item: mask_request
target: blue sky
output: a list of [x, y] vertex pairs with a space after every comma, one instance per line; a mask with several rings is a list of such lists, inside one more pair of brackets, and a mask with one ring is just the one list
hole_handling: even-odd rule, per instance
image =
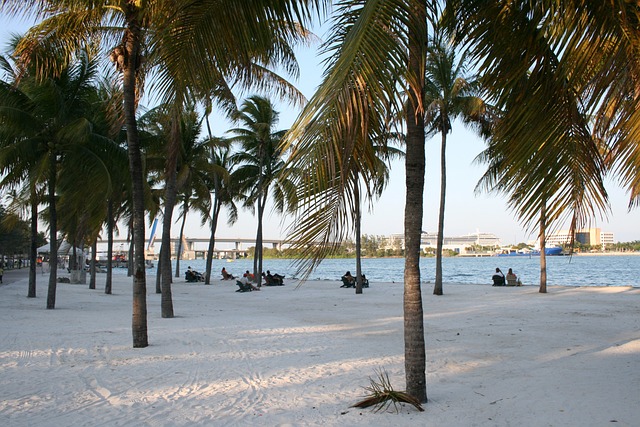
[[[445, 234], [449, 236], [462, 235], [478, 231], [494, 233], [501, 238], [503, 244], [522, 242], [533, 238], [516, 220], [514, 215], [507, 209], [504, 197], [491, 194], [474, 194], [474, 187], [484, 171], [484, 167], [473, 163], [474, 158], [484, 149], [484, 142], [458, 123], [448, 138], [447, 161], [447, 197], [445, 227]], [[382, 197], [374, 203], [372, 211], [364, 214], [362, 228], [363, 234], [386, 235], [403, 232], [404, 202], [405, 198], [404, 165], [400, 160], [392, 164], [390, 181]], [[610, 181], [607, 188], [610, 196], [611, 211], [607, 219], [593, 218], [591, 225], [613, 233], [616, 241], [640, 240], [640, 209], [627, 213], [628, 193]], [[439, 201], [440, 169], [440, 135], [426, 142], [427, 152], [427, 169], [425, 190], [423, 231], [437, 231], [437, 217]], [[315, 48], [300, 50], [301, 77], [294, 82], [306, 97], [310, 98], [321, 80], [323, 71]], [[255, 237], [256, 220], [249, 212], [242, 212], [238, 222], [230, 228], [222, 218], [217, 232], [220, 237]], [[279, 215], [265, 214], [264, 233], [265, 238], [275, 238], [284, 237], [283, 227], [288, 224]], [[26, 27], [25, 22], [0, 16], [0, 43], [4, 51], [9, 33], [23, 31]], [[200, 227], [200, 218], [195, 215], [188, 218], [185, 234], [191, 237], [204, 237], [208, 235], [208, 231]], [[280, 105], [280, 129], [286, 129], [292, 124], [299, 111], [285, 105]], [[231, 125], [219, 117], [212, 117], [210, 121], [214, 134], [221, 136]], [[176, 225], [173, 232], [177, 235], [179, 229]]]

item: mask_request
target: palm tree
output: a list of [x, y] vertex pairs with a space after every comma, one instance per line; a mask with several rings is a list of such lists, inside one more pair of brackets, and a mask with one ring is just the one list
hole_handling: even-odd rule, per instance
[[[184, 227], [187, 215], [191, 209], [197, 210], [206, 221], [210, 208], [209, 178], [215, 173], [215, 165], [209, 164], [210, 143], [209, 139], [198, 139], [201, 129], [201, 120], [195, 121], [197, 115], [193, 111], [184, 121], [183, 142], [178, 164], [178, 170], [177, 175], [179, 196], [182, 204], [181, 213], [182, 221], [179, 239], [181, 245]], [[179, 269], [180, 251], [177, 256], [176, 269], [176, 277], [179, 277]]]
[[426, 78], [424, 103], [426, 111], [426, 124], [430, 134], [441, 133], [441, 180], [436, 257], [436, 274], [433, 294], [438, 295], [443, 295], [442, 274], [442, 266], [446, 187], [446, 155], [447, 135], [452, 129], [452, 122], [457, 118], [461, 118], [466, 124], [475, 125], [480, 133], [488, 136], [488, 122], [490, 121], [484, 101], [478, 96], [479, 90], [478, 82], [467, 75], [467, 68], [468, 62], [466, 53], [462, 53], [456, 64], [455, 51], [452, 46], [447, 46], [443, 43], [442, 36], [436, 33], [432, 39], [428, 52], [426, 67]]
[[[540, 18], [537, 13], [528, 13], [526, 5], [509, 11], [504, 17], [521, 22], [510, 41], [524, 37], [536, 37], [536, 43], [518, 52], [518, 64], [528, 65], [507, 70], [504, 62], [515, 59], [515, 52], [507, 48], [498, 57], [494, 51], [494, 66], [484, 74], [483, 82], [490, 96], [498, 101], [498, 107], [502, 110], [500, 119], [495, 122], [488, 148], [478, 158], [490, 165], [477, 188], [509, 194], [509, 204], [521, 221], [530, 228], [539, 230], [542, 245], [547, 230], [569, 222], [571, 231], [580, 228], [591, 218], [607, 210], [608, 204], [603, 175], [607, 169], [603, 140], [616, 141], [605, 136], [612, 125], [611, 117], [621, 114], [630, 119], [623, 126], [631, 125], [633, 117], [628, 116], [627, 106], [612, 106], [607, 94], [601, 93], [596, 104], [591, 96], [608, 85], [609, 65], [605, 77], [600, 67], [617, 48], [607, 45], [596, 55], [603, 60], [585, 69], [581, 63], [581, 54], [591, 50], [590, 46], [574, 40], [566, 46], [556, 38], [562, 34], [570, 39], [579, 35], [580, 39], [591, 32], [599, 13], [591, 15], [597, 7], [591, 4], [584, 12], [568, 7], [562, 14], [567, 16], [558, 22], [554, 13], [549, 21]], [[546, 293], [546, 274], [545, 257], [541, 256], [540, 292]], [[579, 18], [581, 30], [575, 34], [567, 27]], [[602, 36], [615, 39], [619, 23], [610, 27], [611, 33]], [[621, 70], [620, 84], [625, 85], [625, 70]], [[482, 15], [478, 21], [481, 27], [487, 25]], [[554, 32], [545, 31], [550, 23], [554, 24]], [[477, 52], [480, 44], [471, 47]], [[615, 91], [618, 87], [616, 83], [610, 91]], [[613, 125], [613, 131], [618, 132], [617, 125]], [[609, 64], [616, 69], [620, 64]], [[607, 112], [600, 110], [606, 105]]]
[[[631, 193], [630, 207], [636, 206], [640, 179], [638, 172], [638, 126], [640, 122], [636, 79], [638, 64], [633, 53], [640, 42], [627, 34], [637, 31], [637, 5], [623, 2], [581, 2], [565, 0], [554, 6], [547, 2], [523, 3], [508, 9], [500, 9], [501, 17], [500, 25], [491, 27], [489, 15], [498, 11], [498, 5], [492, 3], [478, 9], [470, 2], [459, 2], [456, 12], [460, 36], [471, 41], [472, 52], [481, 60], [481, 69], [486, 73], [485, 82], [491, 96], [497, 100], [501, 109], [509, 110], [509, 119], [516, 121], [501, 125], [500, 138], [510, 137], [519, 144], [512, 144], [508, 164], [530, 162], [540, 178], [548, 174], [550, 179], [543, 185], [538, 181], [534, 194], [521, 200], [525, 203], [517, 208], [522, 221], [534, 227], [544, 206], [548, 224], [553, 224], [563, 217], [563, 210], [568, 207], [571, 214], [567, 220], [578, 228], [588, 219], [606, 208], [606, 194], [600, 184], [603, 171], [614, 172]], [[503, 26], [519, 21], [508, 41], [501, 38], [507, 31]], [[573, 161], [575, 166], [559, 170], [558, 155], [560, 160]]]
[[57, 199], [56, 191], [58, 179], [69, 179], [75, 172], [85, 167], [93, 167], [95, 156], [84, 157], [91, 152], [86, 143], [93, 135], [90, 124], [85, 117], [85, 112], [89, 109], [92, 90], [91, 84], [95, 76], [96, 64], [87, 53], [78, 57], [77, 61], [66, 68], [57, 76], [43, 76], [39, 80], [32, 76], [24, 77], [17, 88], [11, 84], [2, 82], [0, 86], [0, 111], [6, 135], [10, 135], [9, 142], [3, 149], [3, 165], [12, 167], [16, 175], [25, 175], [29, 171], [36, 171], [33, 177], [46, 177], [48, 189], [48, 217], [50, 233], [50, 271], [47, 303], [48, 310], [55, 308], [57, 277], [57, 226], [58, 216], [56, 207]]
[[[312, 153], [307, 156], [301, 154], [294, 167], [301, 168], [306, 165], [313, 192], [300, 202], [300, 209], [316, 208], [316, 221], [299, 222], [299, 241], [323, 242], [326, 248], [310, 249], [305, 254], [311, 258], [306, 268], [313, 268], [326, 255], [345, 233], [340, 226], [346, 224], [342, 200], [354, 196], [344, 172], [351, 159], [357, 158], [358, 170], [366, 181], [374, 172], [373, 163], [353, 155], [357, 146], [376, 140], [389, 118], [399, 116], [405, 102], [406, 156], [405, 254], [404, 291], [405, 337], [405, 371], [407, 391], [421, 401], [426, 401], [426, 358], [420, 278], [420, 242], [422, 226], [425, 161], [424, 91], [427, 38], [427, 7], [433, 6], [428, 2], [413, 0], [384, 2], [384, 3], [360, 1], [342, 2], [336, 10], [332, 36], [325, 46], [330, 56], [325, 77], [320, 87], [288, 134], [287, 141], [296, 146], [296, 152]], [[335, 169], [336, 158], [342, 168]]]
[[222, 207], [226, 208], [228, 212], [228, 224], [232, 225], [237, 221], [238, 213], [234, 198], [236, 198], [230, 178], [234, 171], [235, 165], [231, 162], [230, 145], [228, 140], [221, 138], [214, 138], [210, 137], [210, 153], [209, 161], [215, 168], [209, 177], [209, 189], [211, 193], [211, 212], [208, 219], [211, 231], [209, 241], [206, 261], [205, 280], [205, 284], [210, 284], [213, 252], [215, 247], [215, 239], [218, 222]]
[[285, 166], [284, 157], [286, 152], [282, 150], [281, 141], [285, 131], [274, 131], [278, 120], [278, 115], [270, 101], [266, 98], [254, 95], [245, 101], [234, 118], [245, 127], [228, 130], [231, 135], [229, 141], [241, 144], [241, 150], [233, 155], [231, 161], [239, 165], [230, 178], [242, 193], [246, 195], [245, 207], [257, 210], [257, 224], [256, 241], [253, 272], [256, 280], [260, 281], [262, 270], [262, 224], [267, 201], [271, 194], [276, 211], [283, 212], [286, 206], [290, 206], [291, 182], [285, 179], [280, 181], [276, 179], [283, 171]]

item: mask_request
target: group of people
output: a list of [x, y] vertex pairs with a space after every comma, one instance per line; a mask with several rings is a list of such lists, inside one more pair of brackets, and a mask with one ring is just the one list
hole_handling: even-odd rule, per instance
[[[339, 287], [344, 288], [355, 288], [356, 286], [356, 279], [355, 277], [351, 275], [350, 271], [347, 271], [341, 278], [342, 283], [344, 283]], [[369, 286], [369, 282], [365, 275], [363, 274], [361, 275], [362, 279], [362, 284], [363, 288], [368, 288]]]
[[493, 286], [523, 286], [520, 280], [513, 271], [510, 267], [506, 276], [506, 278], [500, 268], [496, 268], [496, 270], [492, 278], [493, 282]]
[[[238, 292], [260, 290], [260, 286], [284, 286], [283, 278], [286, 276], [277, 274], [278, 273], [273, 274], [268, 270], [262, 273], [262, 277], [264, 280], [264, 284], [258, 283], [258, 286], [253, 285], [253, 282], [256, 282], [255, 275], [246, 270], [242, 277], [235, 282], [239, 287]], [[233, 275], [226, 271], [227, 270], [223, 267], [221, 272], [223, 280], [237, 279]]]

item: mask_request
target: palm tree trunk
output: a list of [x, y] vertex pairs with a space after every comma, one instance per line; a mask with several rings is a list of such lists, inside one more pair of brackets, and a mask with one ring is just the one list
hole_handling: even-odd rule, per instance
[[424, 61], [427, 42], [426, 11], [426, 3], [420, 7], [416, 7], [413, 14], [412, 25], [409, 31], [409, 67], [410, 79], [413, 83], [408, 102], [405, 169], [406, 169], [406, 197], [404, 223], [405, 236], [404, 300], [403, 304], [404, 318], [405, 363], [406, 391], [421, 402], [427, 401], [426, 383], [426, 357], [420, 271], [420, 249], [423, 213], [423, 202], [425, 167], [425, 140], [424, 117], [420, 101], [424, 94]]
[[180, 272], [179, 274], [181, 257], [183, 250], [182, 244], [184, 233], [184, 229], [186, 221], [187, 214], [189, 209], [189, 204], [187, 199], [184, 205], [182, 221], [179, 236], [179, 241], [178, 248], [179, 248], [176, 259], [176, 271], [175, 276], [176, 278], [180, 277]]
[[138, 348], [148, 347], [146, 291], [146, 278], [144, 252], [145, 223], [144, 218], [144, 194], [143, 165], [136, 119], [135, 115], [136, 107], [136, 75], [140, 65], [141, 28], [135, 3], [129, 1], [125, 6], [125, 18], [127, 25], [124, 38], [125, 56], [125, 63], [123, 71], [123, 94], [130, 174], [131, 174], [133, 207], [133, 231], [135, 254], [133, 281], [132, 327], [133, 347]]
[[107, 224], [107, 257], [105, 290], [105, 294], [112, 294], [112, 288], [113, 248], [113, 231], [114, 227], [113, 208], [113, 199], [109, 199], [108, 203]]
[[92, 256], [90, 262], [90, 278], [89, 289], [96, 289], [96, 269], [97, 247], [97, 237], [92, 241], [91, 252]]
[[156, 294], [160, 294], [162, 293], [161, 280], [162, 265], [163, 255], [162, 253], [163, 249], [162, 244], [160, 247], [160, 251], [156, 269]]
[[54, 309], [55, 307], [57, 280], [57, 260], [58, 256], [57, 235], [57, 222], [56, 199], [55, 193], [57, 168], [57, 155], [52, 151], [50, 155], [49, 186], [49, 216], [50, 230], [49, 239], [50, 243], [49, 260], [50, 269], [46, 309]]
[[540, 284], [539, 293], [547, 293], [547, 285], [546, 262], [546, 209], [544, 206], [541, 211], [540, 226]]
[[[172, 220], [172, 215], [177, 198], [177, 191], [176, 172], [180, 142], [180, 123], [179, 114], [174, 109], [171, 125], [171, 135], [167, 150], [167, 156], [165, 168], [165, 204], [163, 221], [162, 244], [163, 248], [168, 248], [162, 254], [162, 267], [161, 271], [162, 281], [161, 314], [163, 318], [174, 318], [172, 299], [171, 286], [172, 279], [170, 257], [170, 236]], [[181, 244], [179, 240], [178, 247], [179, 249]]]
[[256, 237], [256, 243], [254, 261], [254, 276], [259, 288], [261, 285], [261, 274], [263, 270], [263, 247], [262, 243], [263, 239], [263, 226], [264, 202], [262, 196], [258, 202], [258, 223]]
[[221, 207], [221, 205], [217, 198], [214, 195], [213, 210], [213, 214], [211, 220], [211, 233], [209, 241], [206, 261], [205, 284], [210, 284], [212, 265], [213, 252], [215, 248], [215, 236], [217, 228], [217, 224]]
[[36, 298], [36, 278], [37, 256], [38, 219], [38, 203], [36, 191], [35, 182], [30, 182], [31, 221], [31, 225], [30, 260], [29, 273], [28, 298]]
[[440, 200], [439, 212], [438, 231], [437, 241], [436, 262], [436, 272], [434, 290], [434, 295], [443, 295], [442, 261], [443, 253], [444, 222], [445, 216], [446, 175], [446, 131], [444, 126], [442, 132], [441, 157], [441, 177]]
[[356, 287], [355, 294], [363, 294], [362, 286], [363, 282], [362, 277], [361, 254], [361, 216], [360, 205], [359, 188], [359, 184], [357, 181], [354, 186], [355, 219], [355, 239], [356, 261]]

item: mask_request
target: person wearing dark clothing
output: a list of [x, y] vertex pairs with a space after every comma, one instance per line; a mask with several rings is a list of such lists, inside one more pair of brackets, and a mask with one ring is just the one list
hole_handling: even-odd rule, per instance
[[496, 271], [492, 277], [493, 282], [493, 286], [505, 286], [505, 277], [501, 270], [498, 268], [496, 268]]

